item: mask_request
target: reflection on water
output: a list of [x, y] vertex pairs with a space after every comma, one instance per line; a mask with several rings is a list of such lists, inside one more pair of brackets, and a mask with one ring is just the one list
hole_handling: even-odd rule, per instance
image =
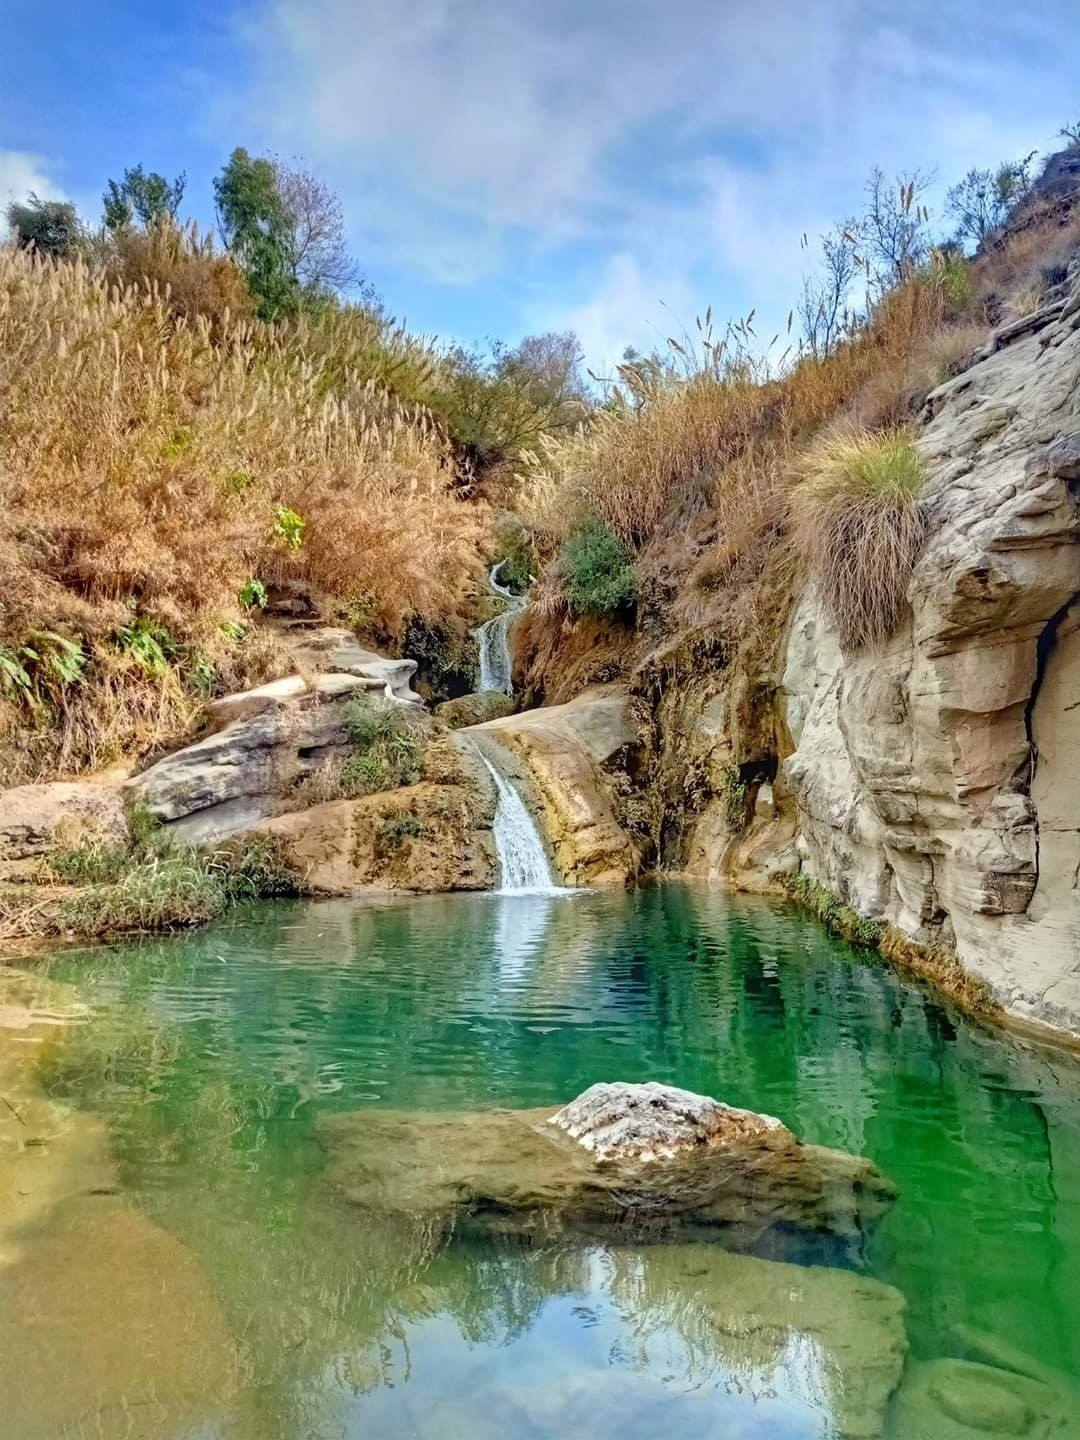
[[[1080, 1374], [1080, 1079], [1073, 1060], [973, 1028], [782, 906], [675, 886], [631, 895], [469, 896], [273, 907], [194, 936], [55, 959], [49, 978], [70, 982], [93, 1022], [35, 1032], [37, 1071], [52, 1107], [84, 1115], [94, 1179], [21, 1235], [15, 1263], [0, 1271], [0, 1377], [12, 1440], [98, 1435], [233, 1437], [598, 1436], [807, 1437], [881, 1434], [883, 1402], [910, 1342], [909, 1374], [942, 1384], [937, 1364], [979, 1390], [978, 1361], [1025, 1372], [1049, 1397]], [[555, 1105], [599, 1079], [662, 1079], [777, 1115], [806, 1139], [868, 1155], [900, 1186], [900, 1199], [863, 1256], [865, 1274], [771, 1265], [702, 1245], [542, 1247], [446, 1238], [428, 1219], [359, 1219], [324, 1190], [317, 1115], [372, 1106], [420, 1110]], [[28, 1142], [0, 1117], [0, 1147]], [[933, 1439], [984, 1432], [964, 1424]]]

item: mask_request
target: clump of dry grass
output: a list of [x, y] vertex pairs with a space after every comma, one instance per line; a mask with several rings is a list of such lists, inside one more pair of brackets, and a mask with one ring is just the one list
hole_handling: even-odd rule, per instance
[[847, 428], [823, 437], [803, 456], [791, 498], [799, 545], [807, 556], [821, 593], [835, 621], [845, 649], [881, 645], [893, 631], [924, 532], [919, 500], [923, 479], [923, 467], [908, 431], [893, 428], [876, 435]]
[[[461, 485], [446, 437], [422, 408], [407, 405], [363, 365], [374, 343], [372, 319], [358, 310], [274, 329], [243, 318], [180, 314], [156, 283], [122, 289], [82, 263], [55, 263], [10, 249], [0, 251], [0, 497], [6, 523], [0, 543], [0, 663], [0, 736], [0, 772], [7, 780], [84, 767], [142, 747], [188, 721], [203, 695], [228, 681], [255, 682], [274, 661], [237, 600], [248, 580], [298, 580], [357, 609], [373, 637], [396, 638], [412, 615], [433, 622], [459, 608], [462, 595], [479, 574], [488, 513]], [[80, 649], [79, 675], [48, 673], [31, 633], [52, 633]], [[165, 665], [149, 664], [123, 641], [133, 624], [165, 637]], [[298, 530], [279, 524], [283, 511], [304, 522]], [[378, 363], [393, 363], [384, 343]]]

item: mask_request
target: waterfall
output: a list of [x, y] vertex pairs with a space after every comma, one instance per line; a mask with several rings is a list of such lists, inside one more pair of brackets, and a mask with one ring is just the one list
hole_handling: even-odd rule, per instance
[[493, 690], [512, 695], [512, 666], [509, 642], [510, 629], [525, 605], [524, 598], [516, 595], [507, 587], [500, 584], [497, 578], [504, 562], [500, 560], [489, 573], [489, 585], [492, 591], [507, 602], [506, 607], [497, 615], [482, 624], [473, 631], [478, 644], [480, 668], [479, 687], [480, 691]]
[[560, 889], [553, 874], [538, 826], [515, 787], [477, 746], [477, 753], [491, 776], [497, 792], [497, 802], [493, 825], [493, 834], [498, 858], [502, 893], [551, 892]]

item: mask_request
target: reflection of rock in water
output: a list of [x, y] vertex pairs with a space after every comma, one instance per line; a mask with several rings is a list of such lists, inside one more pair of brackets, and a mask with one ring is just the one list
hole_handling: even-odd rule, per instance
[[[524, 1432], [563, 1437], [654, 1434], [665, 1418], [677, 1428], [689, 1418], [679, 1406], [683, 1396], [699, 1395], [694, 1435], [771, 1440], [780, 1435], [807, 1440], [880, 1440], [887, 1401], [899, 1380], [906, 1350], [902, 1297], [891, 1287], [847, 1271], [772, 1263], [702, 1245], [662, 1245], [630, 1249], [553, 1244], [534, 1247], [518, 1238], [483, 1245], [457, 1241], [429, 1267], [424, 1284], [435, 1309], [454, 1320], [469, 1343], [508, 1344], [532, 1326], [543, 1326], [546, 1309], [574, 1300], [599, 1329], [607, 1362], [580, 1393], [581, 1376], [555, 1346], [539, 1374], [502, 1367], [482, 1408], [505, 1429], [521, 1416]], [[422, 1354], [422, 1326], [409, 1340], [414, 1356]], [[659, 1412], [651, 1419], [636, 1408], [660, 1400]], [[432, 1408], [442, 1414], [450, 1397], [442, 1393]], [[423, 1400], [414, 1403], [413, 1414], [423, 1417]]]
[[27, 1259], [0, 1272], [0, 1388], [4, 1409], [4, 1433], [20, 1440], [53, 1440], [67, 1436], [122, 1436], [126, 1440], [152, 1440], [191, 1433], [196, 1425], [211, 1419], [236, 1388], [235, 1348], [197, 1259], [172, 1237], [114, 1199], [98, 1195], [67, 1202], [35, 1240]]
[[598, 1161], [584, 1146], [547, 1123], [556, 1112], [550, 1109], [483, 1112], [402, 1112], [376, 1109], [321, 1117], [318, 1130], [331, 1155], [326, 1177], [332, 1188], [364, 1211], [412, 1214], [444, 1214], [462, 1227], [556, 1234], [568, 1228], [605, 1236], [615, 1226], [623, 1237], [641, 1231], [721, 1235], [729, 1247], [771, 1252], [774, 1235], [794, 1235], [805, 1245], [824, 1237], [841, 1245], [859, 1243], [865, 1226], [887, 1208], [895, 1192], [870, 1161], [799, 1142], [783, 1126], [767, 1127], [726, 1144], [705, 1145], [674, 1160], [649, 1163]]

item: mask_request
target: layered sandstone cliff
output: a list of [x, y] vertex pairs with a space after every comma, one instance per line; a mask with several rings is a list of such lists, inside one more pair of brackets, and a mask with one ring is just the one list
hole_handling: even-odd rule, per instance
[[1080, 1032], [1080, 287], [1079, 283], [1063, 299], [997, 335], [976, 364], [929, 395], [919, 444], [929, 475], [924, 501], [928, 537], [909, 588], [907, 617], [883, 653], [842, 654], [835, 629], [812, 589], [799, 597], [781, 657], [777, 705], [782, 750], [775, 789], [781, 812], [757, 858], [767, 866], [799, 860], [804, 871], [867, 916], [889, 921], [915, 939], [948, 944], [1010, 1014]]

